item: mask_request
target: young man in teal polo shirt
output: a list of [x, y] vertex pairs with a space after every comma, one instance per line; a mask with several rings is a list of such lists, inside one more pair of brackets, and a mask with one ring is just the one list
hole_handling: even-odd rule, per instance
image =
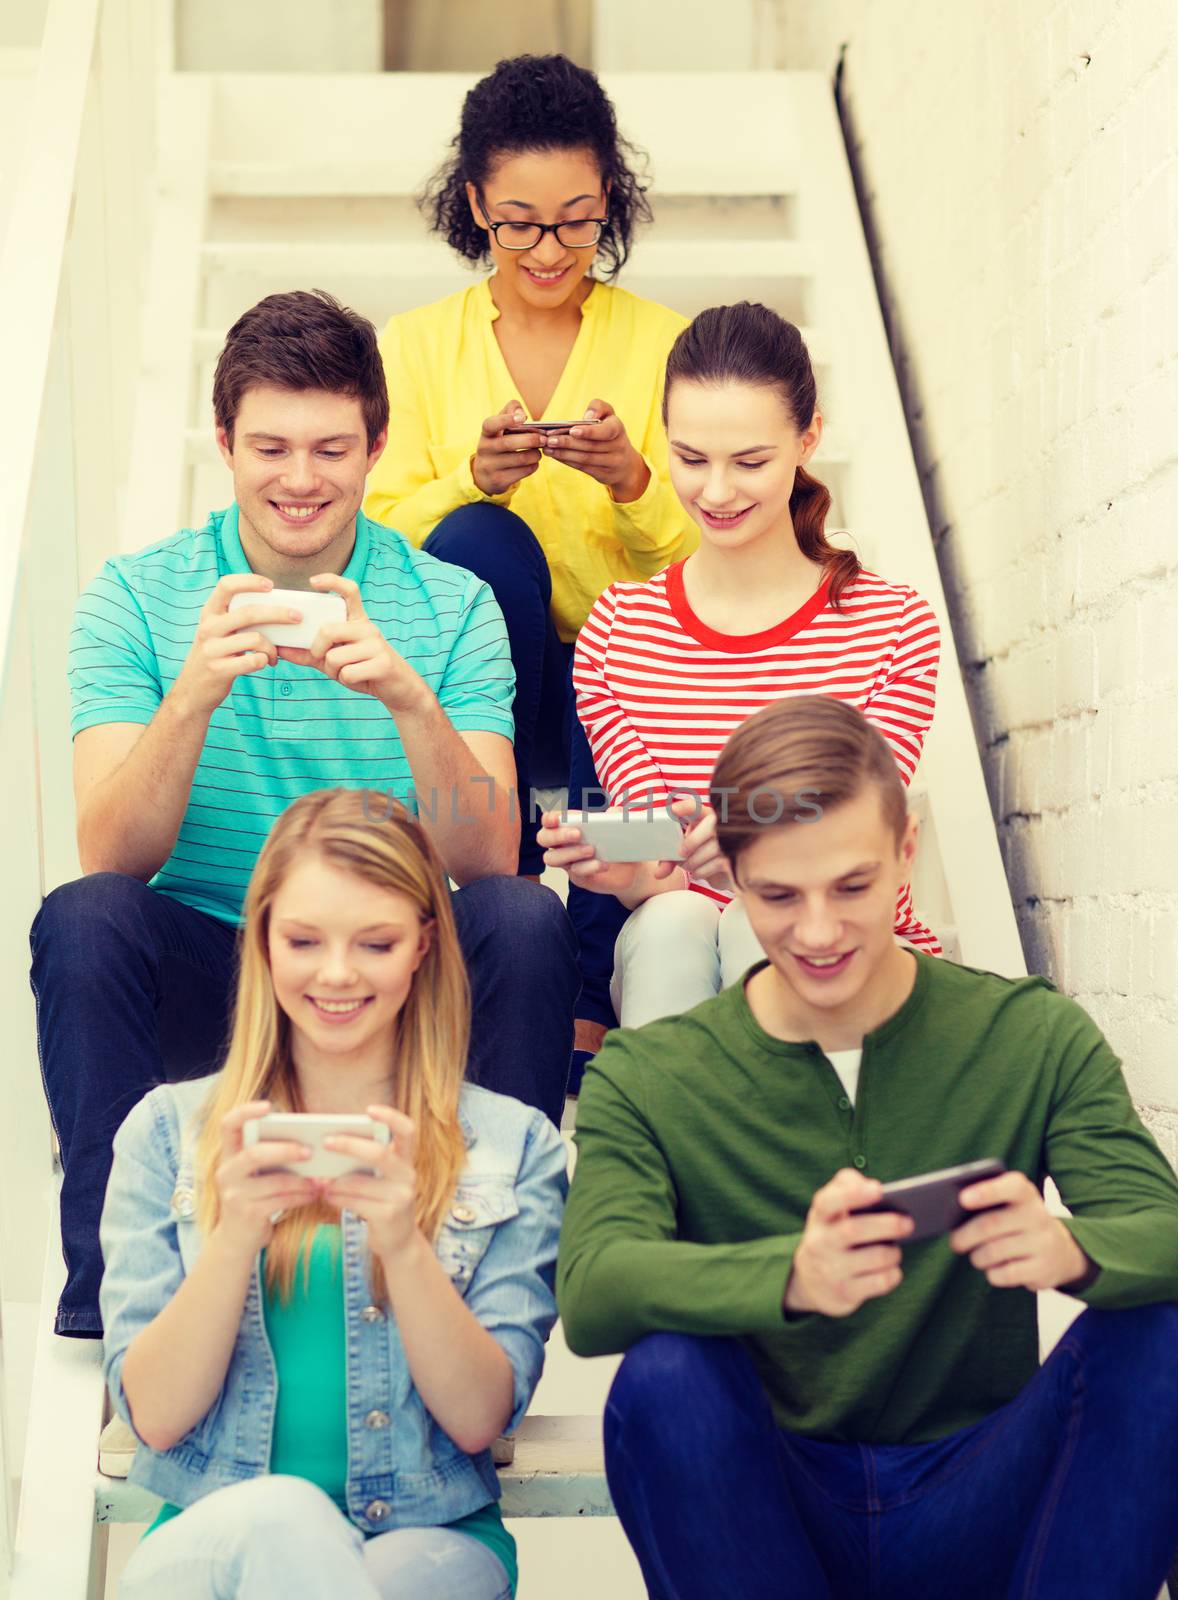
[[[568, 1343], [581, 1354], [627, 1351], [605, 1410], [606, 1467], [615, 1504], [656, 1600], [829, 1600], [836, 1596], [1154, 1600], [1178, 1537], [1178, 1181], [1132, 1108], [1116, 1057], [1086, 1012], [1039, 977], [1012, 981], [911, 952], [892, 939], [893, 904], [912, 867], [916, 836], [896, 767], [881, 737], [852, 706], [820, 696], [780, 700], [741, 725], [722, 753], [711, 781], [716, 837], [769, 962], [687, 1015], [612, 1034], [586, 1076], [578, 1110], [576, 1173], [561, 1242], [558, 1295]], [[880, 1199], [881, 1183], [995, 1156], [1007, 1171], [960, 1194], [969, 1218], [946, 1236], [904, 1243], [913, 1225], [897, 1212], [858, 1214]], [[1034, 1291], [1056, 1288], [1089, 1305], [1040, 1369]], [[1074, 1215], [1053, 1217], [1041, 1192], [1050, 1174]]]
[[[249, 873], [274, 820], [301, 793], [332, 786], [371, 788], [415, 805], [457, 887], [453, 907], [473, 989], [470, 1077], [561, 1116], [577, 985], [574, 941], [561, 904], [548, 889], [515, 876], [519, 829], [512, 744], [514, 680], [502, 616], [487, 586], [465, 571], [432, 558], [361, 514], [365, 478], [387, 439], [388, 399], [374, 328], [321, 292], [269, 296], [232, 328], [217, 366], [213, 393], [218, 445], [234, 476], [234, 505], [144, 551], [109, 561], [78, 602], [70, 655], [79, 856], [86, 876], [47, 897], [31, 934], [41, 1062], [64, 1167], [61, 1222], [68, 1277], [55, 1324], [60, 1334], [100, 1337], [98, 1225], [115, 1129], [153, 1083], [214, 1069], [225, 1037], [237, 925]], [[291, 616], [267, 598], [272, 589], [327, 590], [344, 597], [347, 619], [323, 626], [309, 650], [279, 649], [258, 629]]]

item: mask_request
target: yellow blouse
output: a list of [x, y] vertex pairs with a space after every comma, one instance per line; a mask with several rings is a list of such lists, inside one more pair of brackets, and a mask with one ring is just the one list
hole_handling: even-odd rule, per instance
[[644, 580], [695, 549], [699, 532], [682, 508], [669, 482], [667, 450], [660, 409], [666, 357], [685, 319], [676, 312], [611, 285], [596, 283], [582, 304], [582, 326], [545, 416], [553, 421], [580, 417], [591, 400], [601, 398], [613, 406], [652, 473], [646, 490], [636, 502], [616, 504], [606, 487], [580, 471], [543, 457], [537, 471], [500, 496], [485, 496], [473, 480], [470, 463], [484, 421], [517, 393], [492, 328], [498, 314], [486, 279], [434, 303], [391, 317], [380, 340], [390, 399], [389, 440], [369, 480], [364, 512], [420, 545], [445, 514], [463, 504], [485, 500], [510, 505], [533, 531], [545, 553], [553, 580], [552, 612], [559, 636], [573, 641], [598, 595], [616, 579]]

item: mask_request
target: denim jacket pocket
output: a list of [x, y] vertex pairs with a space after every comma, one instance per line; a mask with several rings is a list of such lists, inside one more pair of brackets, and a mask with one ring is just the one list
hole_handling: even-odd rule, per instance
[[459, 1291], [464, 1294], [479, 1263], [487, 1251], [497, 1226], [519, 1214], [519, 1207], [512, 1182], [459, 1184], [437, 1238], [436, 1251], [439, 1260]]

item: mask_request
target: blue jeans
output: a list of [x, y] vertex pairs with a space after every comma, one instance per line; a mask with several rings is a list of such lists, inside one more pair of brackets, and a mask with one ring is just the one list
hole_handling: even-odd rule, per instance
[[561, 643], [551, 616], [551, 576], [544, 553], [527, 523], [506, 507], [479, 502], [455, 509], [441, 520], [424, 543], [423, 550], [437, 558], [470, 571], [489, 585], [503, 614], [516, 678], [514, 740], [521, 827], [519, 872], [534, 875], [542, 872], [542, 852], [535, 841], [538, 821], [529, 804], [530, 789], [563, 785], [568, 768], [568, 705], [567, 671], [571, 647]]
[[904, 1600], [941, 1593], [965, 1600], [1155, 1600], [1178, 1536], [1178, 1306], [1160, 1305], [1129, 1310], [1084, 1312], [1018, 1397], [971, 1427], [929, 1444], [876, 1446], [813, 1441], [778, 1429], [751, 1361], [740, 1341], [659, 1334], [642, 1339], [626, 1356], [610, 1393], [605, 1416], [605, 1464], [612, 1497], [654, 1600], [711, 1600], [729, 1594], [744, 1600]]
[[[60, 1223], [68, 1277], [56, 1318], [56, 1332], [94, 1338], [101, 1335], [98, 1293], [102, 1269], [98, 1228], [111, 1159], [111, 1141], [124, 1117], [153, 1085], [214, 1071], [224, 1055], [235, 976], [236, 930], [124, 874], [101, 872], [62, 886], [47, 897], [33, 925], [31, 941], [42, 1075], [64, 1165]], [[472, 1027], [467, 1077], [540, 1108], [558, 1125], [563, 1109], [577, 987], [575, 936], [558, 899], [549, 889], [519, 878], [491, 877], [454, 891], [452, 905], [471, 985]]]
[[135, 1549], [120, 1580], [119, 1600], [258, 1600], [471, 1600], [509, 1600], [510, 1586], [502, 1563], [488, 1547], [468, 1534], [442, 1527], [395, 1530], [366, 1539], [320, 1488], [297, 1476], [264, 1476], [214, 1491], [150, 1534]]
[[[423, 549], [438, 558], [471, 571], [489, 585], [504, 615], [516, 677], [515, 752], [521, 815], [520, 873], [535, 874], [542, 872], [542, 852], [535, 839], [538, 823], [527, 801], [532, 787], [558, 787], [568, 779], [571, 807], [579, 807], [584, 792], [595, 810], [605, 802], [591, 799], [598, 786], [590, 747], [576, 715], [570, 677], [573, 647], [560, 641], [551, 618], [551, 576], [542, 548], [525, 521], [505, 507], [478, 503], [459, 508], [442, 519], [426, 541]], [[614, 897], [595, 894], [570, 886], [567, 905], [579, 945], [582, 989], [577, 1015], [612, 1026], [615, 1019], [609, 995], [615, 941], [628, 912]]]

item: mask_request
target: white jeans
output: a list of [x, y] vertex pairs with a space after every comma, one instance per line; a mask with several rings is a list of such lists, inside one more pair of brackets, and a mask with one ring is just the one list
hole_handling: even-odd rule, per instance
[[470, 1535], [441, 1528], [401, 1529], [365, 1539], [323, 1491], [309, 1481], [292, 1476], [267, 1475], [214, 1491], [156, 1530], [134, 1550], [119, 1586], [120, 1600], [338, 1600], [509, 1600], [510, 1586], [503, 1565], [488, 1548]]
[[751, 965], [764, 959], [764, 953], [749, 925], [742, 903], [736, 899], [723, 907], [701, 894], [684, 889], [653, 896], [632, 912], [617, 937], [610, 997], [621, 1026], [634, 1027], [659, 1018], [681, 1014], [737, 982]]

